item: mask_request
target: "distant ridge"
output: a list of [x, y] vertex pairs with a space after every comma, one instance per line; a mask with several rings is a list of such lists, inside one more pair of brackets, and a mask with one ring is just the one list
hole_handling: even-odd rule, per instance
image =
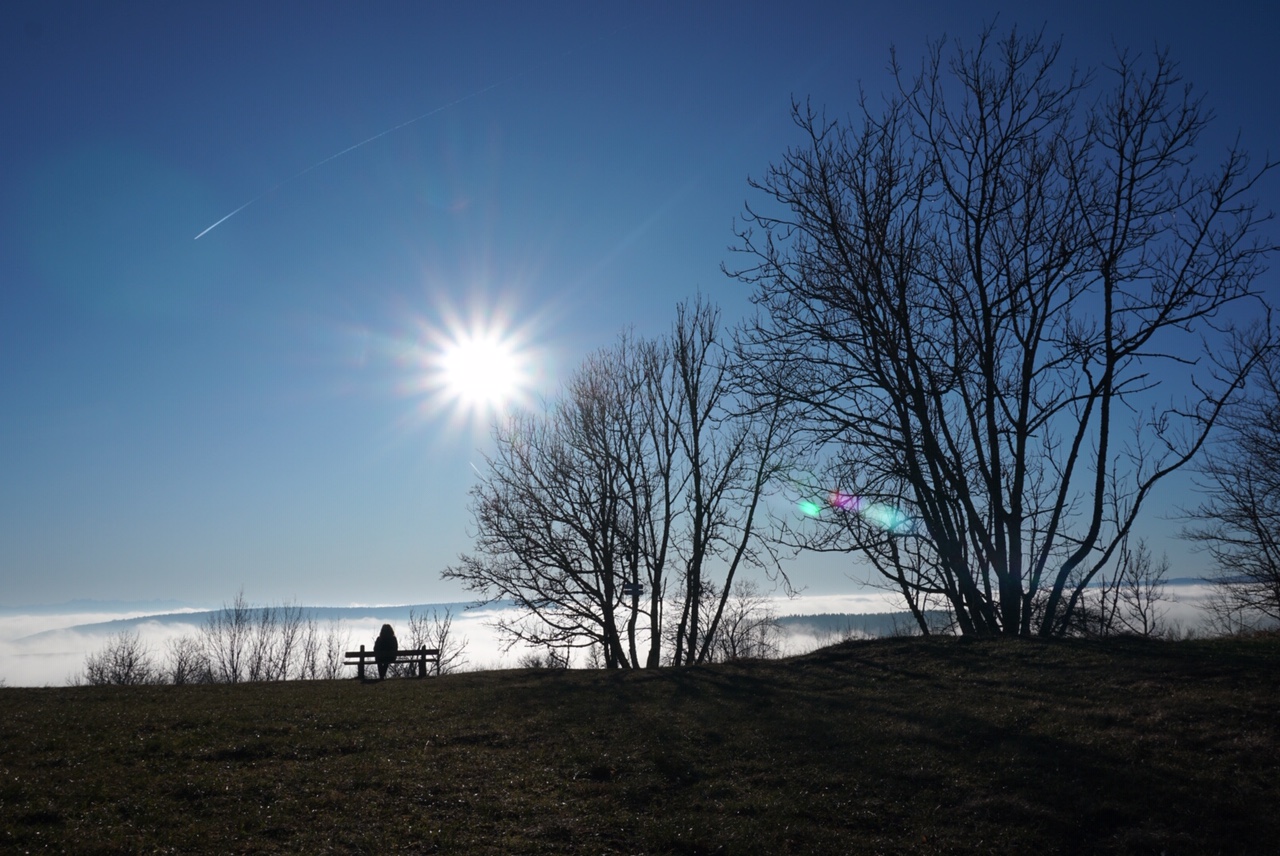
[[179, 610], [196, 608], [189, 603], [173, 600], [128, 601], [81, 599], [55, 604], [32, 604], [13, 606], [0, 604], [0, 616], [25, 615], [38, 615], [88, 613], [151, 612], [175, 612]]
[[[176, 600], [129, 601], [81, 599], [62, 603], [19, 606], [0, 606], [0, 617], [20, 615], [63, 615], [81, 613], [143, 613], [132, 617], [67, 626], [21, 637], [26, 640], [33, 640], [69, 631], [100, 633], [114, 633], [148, 623], [169, 624], [203, 624], [212, 615], [225, 611], [226, 607], [204, 609]], [[777, 621], [792, 633], [807, 627], [817, 634], [835, 634], [848, 633], [877, 637], [915, 631], [915, 621], [907, 611], [872, 613], [792, 614], [778, 616]], [[301, 606], [307, 615], [321, 621], [377, 618], [386, 621], [407, 621], [411, 612], [428, 613], [432, 610], [452, 610], [455, 617], [467, 612], [476, 613], [515, 607], [514, 601], [500, 601], [482, 605], [472, 601], [349, 607]], [[1171, 587], [1208, 585], [1217, 581], [1199, 577], [1181, 577], [1164, 580]], [[948, 620], [943, 611], [928, 611], [927, 615], [931, 627], [945, 627]], [[265, 606], [250, 606], [250, 612], [256, 616]]]
[[[907, 610], [898, 612], [801, 614], [779, 616], [776, 622], [791, 633], [809, 631], [817, 635], [882, 637], [915, 632], [915, 621]], [[301, 606], [304, 615], [320, 622], [371, 619], [387, 622], [408, 622], [411, 613], [425, 614], [450, 610], [456, 618], [468, 612], [474, 615], [514, 607], [513, 600], [480, 605], [470, 601], [418, 604], [343, 607]], [[100, 634], [114, 634], [148, 624], [173, 625], [203, 625], [213, 616], [227, 611], [226, 606], [218, 609], [160, 612], [68, 626], [42, 631], [22, 637], [20, 641], [34, 641], [69, 632]], [[947, 613], [930, 610], [925, 613], [932, 627], [946, 627]], [[102, 612], [106, 602], [81, 601], [99, 606], [85, 612]], [[251, 606], [248, 611], [254, 619], [267, 607]], [[128, 611], [141, 611], [138, 604], [128, 604]], [[63, 605], [60, 612], [73, 612], [69, 605]], [[49, 614], [55, 614], [60, 610], [51, 607]]]
[[[379, 620], [407, 622], [411, 612], [428, 613], [432, 611], [452, 610], [455, 617], [466, 611], [479, 612], [504, 608], [512, 604], [505, 602], [477, 606], [473, 601], [381, 606], [331, 607], [301, 606], [304, 615], [320, 621], [374, 618]], [[94, 622], [52, 629], [22, 637], [22, 641], [35, 640], [71, 631], [90, 633], [114, 633], [152, 623], [165, 625], [184, 624], [204, 624], [211, 616], [228, 611], [225, 607], [213, 610], [156, 613], [101, 622]], [[251, 606], [248, 610], [253, 617], [257, 616], [269, 607]], [[64, 606], [63, 612], [73, 611]], [[100, 609], [87, 611], [108, 611]]]
[[[900, 635], [912, 635], [917, 632], [916, 621], [909, 611], [873, 613], [839, 613], [807, 614], [780, 616], [776, 619], [779, 624], [792, 633], [808, 630], [817, 636], [830, 635], [841, 637], [853, 636], [882, 637]], [[924, 615], [931, 629], [941, 630], [949, 625], [949, 614], [940, 610], [927, 610]]]

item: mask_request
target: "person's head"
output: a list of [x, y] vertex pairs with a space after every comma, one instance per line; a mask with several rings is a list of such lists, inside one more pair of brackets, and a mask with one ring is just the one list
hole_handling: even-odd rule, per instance
[[380, 636], [387, 637], [394, 636], [394, 632], [392, 627], [389, 623], [382, 626]]

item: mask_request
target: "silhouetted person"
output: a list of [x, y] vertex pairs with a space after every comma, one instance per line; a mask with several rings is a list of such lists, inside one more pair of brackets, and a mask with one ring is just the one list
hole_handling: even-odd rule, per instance
[[398, 650], [398, 641], [390, 624], [384, 624], [374, 644], [374, 653], [380, 680], [384, 679], [389, 665], [395, 661]]

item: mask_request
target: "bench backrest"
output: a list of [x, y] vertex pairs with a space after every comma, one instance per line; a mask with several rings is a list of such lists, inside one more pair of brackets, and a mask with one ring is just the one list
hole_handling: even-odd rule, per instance
[[[396, 653], [397, 658], [404, 657], [414, 658], [429, 657], [438, 657], [439, 653], [439, 649], [429, 648], [420, 648], [418, 649], [399, 649]], [[363, 645], [359, 651], [349, 651], [345, 653], [344, 657], [363, 659], [371, 659], [375, 656], [373, 650], [366, 650]]]

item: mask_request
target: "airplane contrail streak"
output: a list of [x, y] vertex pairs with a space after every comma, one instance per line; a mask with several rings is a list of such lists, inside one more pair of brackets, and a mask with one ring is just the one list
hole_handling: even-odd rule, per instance
[[259, 196], [237, 208], [214, 223], [195, 236], [196, 241], [205, 234], [220, 224], [248, 206], [261, 197]]
[[526, 73], [527, 69], [489, 85], [385, 130], [323, 159], [279, 183], [235, 209], [212, 224], [195, 236], [196, 241], [224, 222], [281, 187], [336, 159], [380, 138], [469, 100], [480, 96]]
[[[281, 187], [338, 158], [396, 131], [484, 94], [527, 74], [544, 65], [564, 58], [582, 50], [582, 44], [571, 47], [555, 58], [533, 63], [507, 77], [389, 128], [325, 158], [270, 188], [219, 219], [195, 236], [196, 241], [229, 219]], [[590, 43], [601, 42], [632, 26], [628, 23], [593, 39]]]

